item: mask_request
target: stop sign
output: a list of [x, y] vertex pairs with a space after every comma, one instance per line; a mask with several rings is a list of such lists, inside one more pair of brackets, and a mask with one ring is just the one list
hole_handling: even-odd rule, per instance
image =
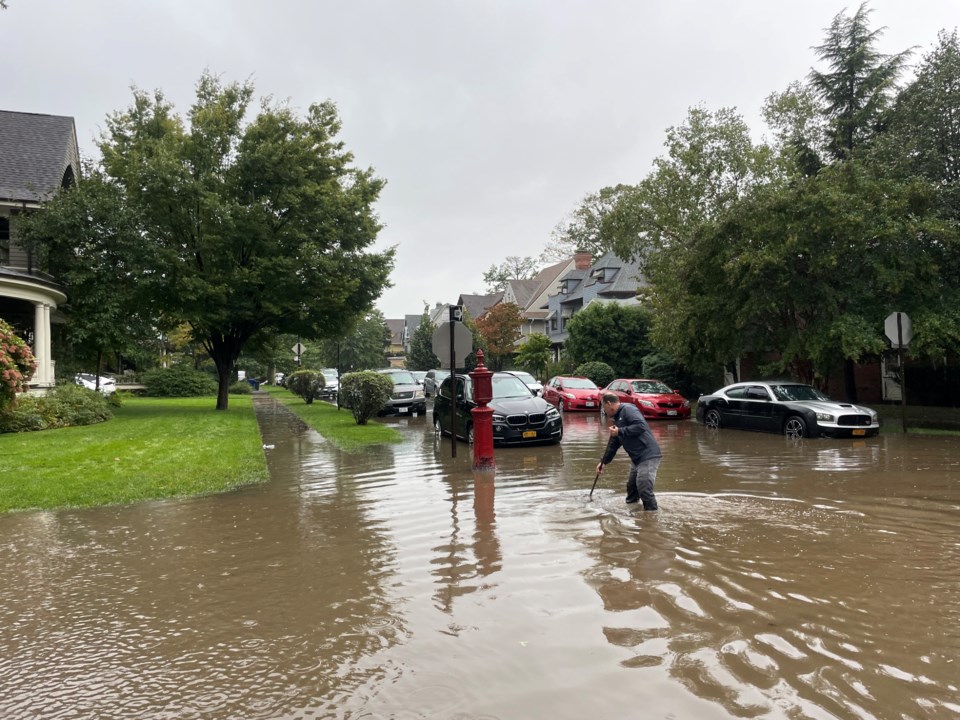
[[432, 344], [433, 353], [441, 360], [441, 368], [450, 369], [450, 352], [451, 324], [453, 327], [453, 343], [456, 367], [463, 367], [467, 356], [472, 351], [472, 332], [461, 322], [445, 322], [440, 324], [434, 332]]
[[[884, 324], [885, 334], [890, 341], [893, 348], [901, 348], [900, 341], [902, 337], [902, 347], [906, 348], [909, 344], [912, 338], [912, 326], [910, 318], [906, 313], [898, 312], [892, 312], [886, 319]], [[898, 317], [900, 326], [898, 335]]]

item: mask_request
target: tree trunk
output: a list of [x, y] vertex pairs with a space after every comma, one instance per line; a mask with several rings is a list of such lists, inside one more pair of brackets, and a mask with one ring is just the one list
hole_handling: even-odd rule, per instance
[[846, 388], [847, 400], [854, 403], [857, 402], [857, 391], [855, 377], [855, 362], [851, 359], [845, 359], [844, 364], [845, 388]]
[[211, 355], [218, 372], [218, 390], [216, 410], [227, 410], [229, 401], [229, 390], [238, 353], [233, 352], [232, 343], [221, 343], [213, 343], [213, 351]]

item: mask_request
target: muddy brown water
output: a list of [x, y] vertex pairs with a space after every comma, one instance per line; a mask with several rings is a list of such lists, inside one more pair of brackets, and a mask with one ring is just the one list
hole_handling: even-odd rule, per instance
[[587, 500], [605, 438], [597, 415], [568, 414], [561, 446], [498, 450], [495, 476], [473, 475], [466, 444], [451, 459], [449, 439], [437, 440], [427, 417], [393, 419], [403, 443], [342, 453], [267, 397], [257, 399], [271, 482], [221, 496], [82, 511], [16, 513], [0, 517], [0, 718], [485, 718], [956, 718], [960, 713], [960, 443], [957, 438], [887, 435], [872, 439], [788, 441], [778, 436], [708, 430], [690, 421], [654, 425], [665, 453], [656, 488], [662, 511], [646, 514], [622, 504], [626, 462], [618, 456]]

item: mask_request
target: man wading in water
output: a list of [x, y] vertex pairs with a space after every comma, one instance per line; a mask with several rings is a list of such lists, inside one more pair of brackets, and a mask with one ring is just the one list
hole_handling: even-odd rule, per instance
[[626, 484], [626, 503], [630, 504], [642, 501], [644, 510], [653, 511], [659, 509], [653, 490], [657, 471], [662, 459], [662, 452], [647, 423], [638, 409], [633, 405], [623, 405], [616, 394], [607, 392], [601, 395], [603, 411], [613, 424], [608, 427], [610, 438], [606, 451], [597, 466], [597, 475], [612, 460], [618, 449], [622, 446], [630, 459], [631, 465]]

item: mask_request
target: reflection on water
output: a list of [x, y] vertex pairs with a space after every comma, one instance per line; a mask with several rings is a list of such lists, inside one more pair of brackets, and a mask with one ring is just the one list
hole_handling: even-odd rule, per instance
[[779, 436], [708, 430], [689, 420], [652, 424], [665, 455], [657, 483], [660, 513], [633, 512], [621, 500], [627, 460], [618, 456], [587, 499], [607, 436], [600, 415], [567, 413], [562, 445], [496, 450], [496, 473], [472, 473], [470, 447], [460, 442], [456, 459], [434, 433], [429, 418], [390, 418], [404, 442], [349, 454], [339, 451], [267, 397], [256, 398], [272, 480], [268, 485], [216, 497], [99, 510], [16, 514], [0, 518], [0, 718], [728, 718], [952, 718], [960, 714], [960, 581], [960, 451], [954, 438], [884, 436], [861, 441], [789, 441]]

